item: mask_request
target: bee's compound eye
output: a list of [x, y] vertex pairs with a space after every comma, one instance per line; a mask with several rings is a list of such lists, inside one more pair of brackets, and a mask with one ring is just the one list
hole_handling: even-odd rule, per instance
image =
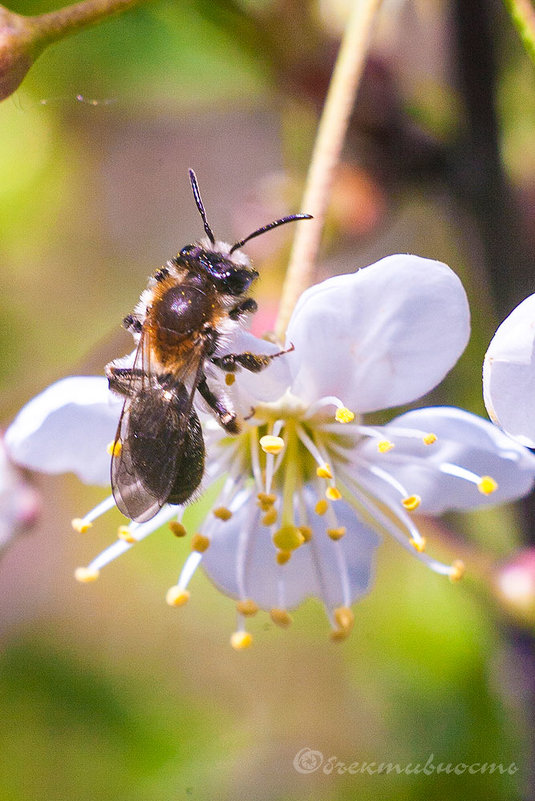
[[247, 291], [250, 285], [258, 275], [256, 270], [249, 268], [239, 268], [233, 267], [227, 274], [224, 282], [226, 291], [235, 296], [242, 294]]
[[181, 249], [179, 255], [184, 256], [192, 255], [197, 249], [198, 249], [196, 245], [190, 244], [188, 245], [187, 245]]

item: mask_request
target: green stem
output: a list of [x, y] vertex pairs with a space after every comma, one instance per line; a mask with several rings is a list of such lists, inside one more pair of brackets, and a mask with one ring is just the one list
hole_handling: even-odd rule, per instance
[[285, 458], [286, 466], [284, 477], [284, 482], [281, 521], [281, 525], [294, 525], [294, 501], [298, 480], [299, 472], [297, 438], [295, 423], [292, 421], [287, 421], [286, 428], [287, 441]]
[[535, 63], [535, 10], [529, 0], [504, 0], [505, 5], [518, 32], [525, 48], [533, 62]]

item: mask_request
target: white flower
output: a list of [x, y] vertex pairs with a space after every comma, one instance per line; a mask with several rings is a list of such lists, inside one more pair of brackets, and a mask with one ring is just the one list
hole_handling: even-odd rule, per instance
[[[252, 642], [243, 621], [260, 608], [268, 610], [275, 624], [289, 625], [289, 611], [311, 595], [323, 599], [335, 639], [345, 637], [353, 625], [352, 603], [369, 590], [379, 533], [388, 533], [433, 570], [456, 580], [462, 573], [462, 564], [445, 565], [425, 554], [425, 542], [410, 515], [414, 508], [432, 514], [510, 500], [529, 492], [535, 477], [535, 458], [486, 421], [455, 408], [428, 408], [405, 413], [383, 426], [363, 424], [360, 415], [412, 401], [433, 388], [457, 361], [469, 337], [469, 311], [462, 283], [445, 264], [412, 256], [397, 254], [353, 274], [334, 277], [304, 292], [290, 320], [286, 339], [296, 347], [259, 375], [239, 372], [234, 400], [248, 417], [239, 436], [228, 437], [211, 417], [202, 417], [209, 459], [204, 484], [225, 475], [218, 499], [199, 532], [192, 539], [192, 551], [166, 601], [177, 606], [189, 600], [188, 584], [199, 563], [223, 592], [237, 599], [238, 627], [230, 642], [239, 649]], [[7, 440], [14, 458], [28, 466], [51, 472], [74, 470], [84, 481], [109, 482], [105, 445], [113, 439], [121, 404], [112, 397], [103, 378], [68, 378], [49, 388], [24, 408], [8, 431]], [[96, 578], [101, 568], [168, 520], [176, 535], [184, 534], [181, 508], [167, 505], [149, 522], [121, 527], [118, 540], [76, 575], [81, 581]], [[278, 347], [243, 334], [232, 346], [262, 353]], [[82, 531], [114, 503], [108, 499], [74, 525]]]
[[40, 508], [40, 499], [38, 493], [25, 479], [21, 472], [10, 461], [4, 445], [3, 438], [0, 434], [0, 554], [11, 545], [18, 536], [24, 534], [31, 529], [38, 519]]
[[527, 447], [535, 448], [535, 295], [531, 295], [518, 305], [498, 328], [489, 346], [484, 360], [483, 377], [484, 401], [490, 417], [496, 423], [510, 436]]

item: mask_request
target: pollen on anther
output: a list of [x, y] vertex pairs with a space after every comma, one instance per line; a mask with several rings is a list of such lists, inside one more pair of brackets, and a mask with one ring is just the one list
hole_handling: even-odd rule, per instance
[[402, 504], [407, 511], [413, 511], [418, 508], [421, 502], [421, 497], [415, 494], [402, 499]]
[[248, 648], [252, 645], [253, 640], [252, 636], [249, 632], [241, 631], [237, 631], [232, 634], [230, 639], [230, 643], [233, 648], [238, 651]]
[[225, 376], [225, 382], [227, 386], [232, 386], [237, 378], [231, 373], [227, 373]]
[[92, 527], [92, 523], [82, 518], [76, 518], [71, 521], [71, 525], [74, 530], [79, 533], [85, 533]]
[[251, 616], [255, 615], [258, 611], [258, 606], [254, 600], [250, 599], [245, 599], [237, 602], [236, 604], [236, 608], [239, 613], [245, 616]]
[[270, 609], [270, 616], [272, 621], [277, 625], [284, 628], [289, 626], [292, 622], [292, 618], [289, 614], [285, 609], [275, 608]]
[[431, 432], [423, 436], [423, 441], [425, 445], [430, 445], [435, 443], [437, 439], [437, 435]]
[[287, 563], [290, 559], [292, 554], [291, 551], [285, 550], [279, 550], [276, 554], [276, 559], [277, 563], [281, 566]]
[[348, 423], [353, 421], [355, 417], [355, 414], [345, 407], [341, 407], [336, 410], [335, 417], [336, 421], [342, 423]]
[[334, 642], [340, 642], [346, 640], [350, 634], [350, 630], [340, 629], [335, 629], [330, 632], [330, 639]]
[[346, 533], [346, 527], [342, 526], [337, 528], [331, 528], [327, 529], [327, 533], [331, 540], [337, 541], [344, 537]]
[[74, 574], [76, 580], [82, 583], [88, 583], [96, 580], [99, 576], [100, 571], [97, 569], [93, 569], [86, 567], [77, 567]]
[[204, 553], [210, 545], [210, 539], [207, 537], [199, 533], [198, 533], [193, 536], [191, 543], [192, 551], [196, 551], [200, 553]]
[[181, 589], [178, 585], [174, 585], [167, 590], [166, 597], [166, 603], [170, 606], [176, 606], [176, 607], [185, 605], [189, 600], [190, 596], [190, 592], [186, 589]]
[[410, 538], [409, 543], [417, 552], [422, 553], [425, 551], [426, 545], [426, 540], [423, 536], [419, 539]]
[[259, 443], [262, 449], [266, 453], [276, 455], [280, 453], [283, 449], [285, 444], [283, 439], [280, 436], [266, 435], [260, 438]]
[[301, 546], [305, 541], [304, 537], [300, 530], [294, 525], [289, 524], [287, 525], [283, 525], [273, 536], [273, 542], [276, 547], [282, 551], [291, 551]]
[[109, 443], [106, 448], [107, 453], [111, 456], [118, 457], [122, 449], [122, 444], [118, 439]]
[[224, 507], [218, 507], [212, 510], [213, 515], [217, 518], [223, 521], [228, 521], [232, 516], [232, 512], [228, 508]]
[[328, 499], [332, 501], [336, 501], [340, 500], [342, 496], [340, 492], [335, 486], [332, 486], [327, 488], [325, 494]]
[[168, 524], [169, 528], [173, 534], [175, 536], [179, 538], [186, 536], [187, 532], [183, 524], [177, 521], [170, 521]]
[[132, 544], [138, 541], [131, 531], [129, 527], [125, 525], [119, 527], [118, 532], [118, 538], [128, 543]]
[[450, 581], [454, 583], [459, 581], [463, 576], [465, 572], [465, 565], [461, 560], [457, 560], [453, 562], [450, 570], [449, 577]]
[[378, 451], [381, 453], [386, 453], [392, 450], [395, 446], [390, 440], [380, 440], [377, 444]]
[[315, 513], [320, 516], [324, 515], [327, 511], [329, 507], [327, 500], [323, 499], [319, 499], [321, 500], [318, 500], [315, 506]]
[[316, 471], [317, 477], [328, 479], [332, 479], [333, 477], [330, 465], [327, 463], [325, 463], [321, 466], [317, 467]]
[[348, 632], [352, 629], [354, 622], [354, 614], [350, 607], [342, 606], [334, 609], [334, 618], [337, 625], [342, 631]]
[[274, 494], [270, 493], [259, 492], [257, 496], [258, 500], [258, 504], [263, 511], [266, 511], [272, 507], [276, 501], [278, 497]]
[[269, 508], [261, 519], [262, 524], [266, 526], [270, 526], [276, 523], [278, 515], [277, 510], [273, 507]]
[[498, 489], [498, 485], [496, 481], [490, 476], [482, 476], [478, 484], [478, 489], [482, 494], [487, 495], [491, 494]]
[[312, 538], [312, 529], [311, 527], [306, 525], [301, 525], [303, 526], [298, 526], [298, 528], [301, 533], [303, 537], [305, 542], [309, 542]]

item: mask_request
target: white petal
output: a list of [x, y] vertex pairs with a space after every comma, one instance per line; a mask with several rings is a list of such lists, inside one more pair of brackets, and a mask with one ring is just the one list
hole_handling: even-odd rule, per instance
[[6, 431], [5, 443], [12, 460], [25, 467], [48, 473], [74, 472], [85, 483], [102, 485], [109, 484], [110, 457], [105, 448], [114, 439], [122, 404], [121, 400], [109, 392], [107, 380], [103, 377], [71, 377], [56, 382], [26, 404]]
[[394, 255], [349, 275], [337, 276], [307, 290], [300, 298], [288, 327], [287, 340], [296, 346], [289, 363], [294, 374], [293, 392], [310, 402], [327, 395], [337, 395], [352, 411], [366, 412], [394, 406], [414, 400], [434, 387], [453, 366], [465, 348], [469, 335], [469, 310], [465, 292], [459, 279], [445, 264], [411, 255]]
[[[203, 566], [209, 576], [224, 593], [236, 598], [250, 597], [262, 608], [268, 610], [274, 607], [293, 608], [310, 596], [319, 597], [329, 609], [345, 604], [338, 550], [346, 564], [350, 603], [368, 592], [373, 576], [374, 551], [379, 543], [378, 535], [360, 523], [346, 504], [337, 505], [338, 523], [347, 528], [347, 533], [339, 542], [333, 542], [325, 532], [325, 521], [311, 511], [309, 523], [313, 526], [313, 540], [297, 549], [288, 563], [282, 566], [276, 563], [276, 550], [272, 542], [270, 530], [260, 523], [260, 513], [254, 495], [226, 522], [222, 522], [214, 531], [210, 547], [204, 555]], [[314, 498], [310, 492], [306, 504], [311, 507]]]
[[491, 342], [485, 357], [483, 371], [483, 385], [485, 405], [491, 419], [503, 428], [508, 434], [529, 447], [535, 447], [535, 295], [531, 295], [518, 306], [513, 311], [498, 328]]
[[[379, 453], [376, 442], [369, 440], [359, 446], [358, 453], [370, 463], [376, 464], [403, 484], [409, 495], [416, 494], [422, 499], [419, 509], [422, 513], [440, 514], [449, 510], [471, 509], [480, 506], [491, 506], [520, 498], [531, 491], [535, 478], [535, 457], [526, 449], [514, 442], [492, 424], [480, 417], [452, 407], [430, 407], [409, 412], [394, 419], [384, 429], [393, 431], [389, 438], [396, 444], [392, 450], [383, 454]], [[481, 494], [476, 484], [445, 473], [439, 469], [443, 463], [457, 465], [481, 476], [490, 476], [498, 483], [498, 490], [488, 495]], [[396, 426], [437, 434], [437, 442], [427, 446], [419, 439], [395, 437]], [[399, 505], [401, 498], [376, 477], [373, 481], [377, 493], [390, 498]]]

